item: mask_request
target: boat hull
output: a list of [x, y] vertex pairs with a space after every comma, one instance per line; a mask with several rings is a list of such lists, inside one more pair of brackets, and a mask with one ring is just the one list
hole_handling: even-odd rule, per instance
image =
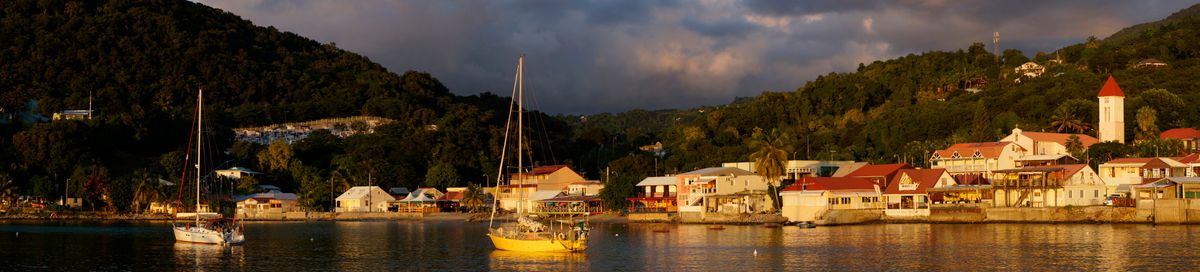
[[200, 227], [188, 226], [176, 226], [172, 228], [177, 242], [183, 242], [205, 244], [234, 245], [241, 245], [245, 240], [244, 235], [236, 231], [225, 233]]
[[578, 252], [586, 249], [586, 240], [578, 240], [574, 241], [568, 240], [527, 240], [506, 238], [491, 234], [487, 234], [495, 247], [500, 250], [523, 252]]

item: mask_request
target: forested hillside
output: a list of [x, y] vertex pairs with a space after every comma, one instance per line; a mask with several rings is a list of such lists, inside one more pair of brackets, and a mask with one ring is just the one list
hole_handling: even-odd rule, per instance
[[[396, 74], [362, 56], [270, 27], [258, 27], [232, 14], [184, 0], [112, 1], [19, 0], [0, 3], [0, 118], [32, 114], [46, 116], [64, 110], [95, 108], [95, 119], [27, 123], [12, 118], [0, 123], [0, 199], [21, 195], [58, 199], [66, 189], [92, 207], [126, 210], [152, 200], [173, 199], [178, 189], [159, 186], [157, 179], [179, 179], [198, 89], [206, 90], [205, 120], [209, 124], [214, 167], [244, 166], [262, 170], [267, 174], [223, 185], [244, 194], [259, 184], [272, 184], [300, 194], [304, 206], [327, 210], [330, 195], [353, 185], [459, 187], [495, 179], [509, 98], [491, 94], [455, 96], [431, 74], [412, 71]], [[577, 116], [529, 115], [529, 145], [536, 164], [569, 164], [589, 178], [608, 180], [605, 198], [619, 206], [635, 182], [647, 175], [676, 173], [736, 161], [748, 161], [753, 143], [773, 140], [794, 159], [830, 159], [926, 165], [929, 152], [959, 142], [996, 141], [1017, 126], [1026, 131], [1054, 131], [1096, 134], [1097, 93], [1108, 76], [1114, 76], [1127, 96], [1125, 118], [1129, 145], [1100, 144], [1087, 154], [1092, 164], [1118, 156], [1172, 155], [1172, 143], [1155, 140], [1158, 130], [1200, 126], [1200, 88], [1194, 79], [1200, 72], [1200, 8], [1191, 7], [1163, 20], [1134, 26], [1104, 39], [1093, 39], [1050, 52], [1022, 52], [1010, 48], [996, 55], [979, 42], [954, 51], [935, 51], [861, 64], [856, 71], [823, 75], [790, 92], [768, 92], [720, 106]], [[267, 146], [233, 141], [229, 128], [359, 115], [380, 116], [398, 121], [370, 132], [341, 139], [323, 131], [290, 145], [280, 142]], [[1025, 77], [1013, 69], [1029, 60], [1047, 68], [1040, 77]], [[638, 147], [662, 141], [665, 152], [660, 158]], [[1169, 64], [1164, 67], [1139, 67], [1138, 62], [1154, 58]], [[509, 83], [497, 82], [495, 91], [507, 94]]]
[[[205, 90], [205, 116], [214, 151], [233, 150], [212, 159], [213, 167], [241, 166], [264, 170], [268, 174], [234, 185], [247, 192], [257, 183], [268, 183], [305, 194], [308, 205], [327, 205], [331, 179], [337, 190], [353, 185], [408, 186], [430, 185], [451, 186], [483, 181], [483, 170], [496, 164], [509, 99], [490, 94], [462, 97], [454, 95], [433, 76], [420, 72], [394, 73], [362, 56], [271, 27], [259, 27], [233, 14], [188, 1], [19, 1], [0, 3], [0, 66], [0, 116], [40, 115], [47, 117], [63, 110], [87, 109], [90, 101], [95, 112], [93, 120], [25, 124], [15, 119], [0, 124], [0, 176], [7, 195], [29, 195], [57, 199], [63, 194], [65, 182], [90, 204], [125, 208], [127, 203], [175, 196], [174, 188], [157, 188], [157, 178], [177, 180], [182, 167], [198, 90]], [[369, 134], [341, 139], [320, 133], [295, 145], [270, 148], [246, 143], [233, 144], [229, 128], [359, 115], [380, 116], [398, 121]], [[544, 135], [570, 135], [565, 124], [537, 113]], [[438, 179], [427, 178], [429, 169], [438, 169]], [[546, 146], [544, 137], [533, 139], [535, 146]], [[498, 90], [508, 93], [507, 83], [497, 82]], [[570, 149], [557, 154], [568, 158]], [[566, 136], [557, 142], [571, 142]]]

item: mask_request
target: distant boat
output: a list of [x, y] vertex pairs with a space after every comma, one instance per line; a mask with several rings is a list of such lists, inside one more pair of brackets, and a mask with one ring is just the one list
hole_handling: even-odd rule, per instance
[[[196, 201], [193, 212], [187, 213], [177, 213], [176, 218], [183, 218], [194, 219], [190, 222], [184, 221], [181, 226], [179, 222], [173, 222], [173, 232], [177, 242], [184, 242], [205, 244], [238, 245], [242, 244], [245, 240], [243, 233], [243, 225], [233, 220], [225, 220], [220, 213], [200, 213], [200, 184], [202, 180], [201, 169], [201, 150], [203, 127], [203, 114], [202, 110], [203, 100], [203, 91], [199, 90], [196, 113], [196, 160], [197, 175], [195, 184], [196, 194]], [[180, 186], [184, 185], [181, 181]]]
[[[525, 252], [579, 252], [587, 249], [588, 231], [586, 220], [565, 220], [546, 222], [539, 222], [529, 217], [518, 204], [516, 216], [517, 220], [515, 224], [511, 223], [500, 226], [494, 226], [495, 212], [494, 207], [489, 222], [489, 231], [487, 235], [497, 250]], [[517, 161], [518, 177], [524, 177], [523, 159], [524, 149], [523, 128], [523, 55], [518, 60], [516, 80], [514, 84], [514, 93], [510, 107], [515, 103], [517, 108]], [[505, 171], [505, 157], [501, 155], [497, 185], [498, 189]], [[509, 132], [507, 128], [513, 124], [510, 118], [506, 127], [504, 145], [501, 149], [502, 153], [506, 155]], [[517, 203], [524, 203], [523, 199]]]
[[804, 221], [796, 223], [796, 227], [797, 226], [801, 228], [815, 228], [816, 226], [817, 225], [810, 221]]
[[763, 227], [768, 228], [780, 228], [782, 224], [771, 222], [768, 223], [764, 223], [763, 226]]

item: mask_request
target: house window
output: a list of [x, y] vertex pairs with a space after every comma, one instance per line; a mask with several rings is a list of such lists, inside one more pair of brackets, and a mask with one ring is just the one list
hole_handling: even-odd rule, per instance
[[836, 198], [829, 198], [828, 201], [829, 205], [837, 205], [838, 203], [838, 199]]
[[1098, 190], [1094, 190], [1094, 197], [1098, 198], [1099, 196], [1099, 192]]
[[1073, 198], [1073, 191], [1068, 191], [1068, 198]]

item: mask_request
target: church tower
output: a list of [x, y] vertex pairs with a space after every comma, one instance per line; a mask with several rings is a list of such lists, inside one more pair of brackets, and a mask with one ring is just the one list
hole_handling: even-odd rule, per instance
[[1099, 106], [1099, 116], [1098, 137], [1101, 142], [1114, 142], [1124, 143], [1125, 137], [1124, 112], [1123, 101], [1126, 97], [1111, 74], [1098, 94]]

